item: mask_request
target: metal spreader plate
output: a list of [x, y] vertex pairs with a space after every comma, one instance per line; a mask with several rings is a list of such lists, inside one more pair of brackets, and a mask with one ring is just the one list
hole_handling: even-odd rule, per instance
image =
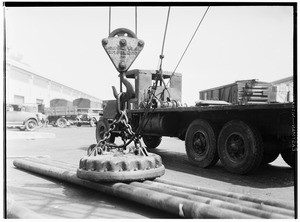
[[102, 44], [106, 52], [113, 63], [116, 69], [120, 72], [126, 72], [135, 60], [143, 48], [144, 46], [144, 41], [140, 40], [139, 39], [126, 36], [120, 36], [116, 37], [109, 37], [102, 40]]

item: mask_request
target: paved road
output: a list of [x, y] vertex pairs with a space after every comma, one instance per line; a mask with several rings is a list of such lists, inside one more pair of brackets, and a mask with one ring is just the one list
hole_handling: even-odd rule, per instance
[[[46, 138], [39, 136], [34, 139], [23, 139], [19, 135], [17, 139], [13, 139], [13, 135], [18, 131], [7, 131], [11, 135], [7, 141], [6, 151], [7, 163], [7, 184], [8, 192], [12, 195], [14, 200], [33, 211], [39, 213], [44, 218], [163, 218], [174, 218], [173, 215], [121, 199], [109, 196], [76, 186], [26, 172], [15, 168], [12, 163], [14, 159], [26, 156], [48, 156], [52, 158], [70, 163], [78, 163], [80, 158], [86, 154], [86, 150], [89, 145], [95, 142], [95, 128], [87, 127], [84, 126], [79, 128], [75, 127], [71, 127], [62, 129], [49, 127], [49, 128], [40, 129], [37, 134], [42, 133]], [[280, 157], [272, 163], [266, 166], [260, 168], [257, 172], [250, 175], [241, 176], [228, 173], [219, 162], [213, 167], [209, 169], [201, 169], [192, 165], [187, 159], [185, 152], [184, 142], [173, 138], [164, 138], [162, 143], [158, 148], [152, 151], [162, 156], [161, 157], [166, 168], [166, 173], [162, 178], [192, 185], [241, 193], [265, 199], [274, 199], [292, 203], [294, 202], [294, 172]]]

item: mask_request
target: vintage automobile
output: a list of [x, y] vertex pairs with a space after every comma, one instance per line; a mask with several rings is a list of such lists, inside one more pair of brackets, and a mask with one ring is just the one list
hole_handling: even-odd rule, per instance
[[99, 119], [103, 114], [103, 110], [99, 108], [90, 108], [86, 109], [80, 108], [82, 109], [78, 109], [78, 113], [77, 119], [76, 126], [80, 127], [82, 125], [89, 125], [92, 127], [96, 126], [97, 122]]
[[26, 111], [26, 107], [24, 105], [18, 104], [6, 104], [6, 127], [9, 128], [17, 128], [21, 130], [24, 130], [33, 131], [37, 129], [39, 125], [40, 121], [37, 114], [33, 112], [30, 112]]

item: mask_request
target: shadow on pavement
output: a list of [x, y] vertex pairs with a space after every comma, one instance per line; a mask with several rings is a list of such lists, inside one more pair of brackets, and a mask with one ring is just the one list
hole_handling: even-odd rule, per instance
[[30, 208], [42, 215], [45, 219], [58, 218], [74, 218], [78, 219], [83, 218], [98, 219], [102, 218], [107, 219], [131, 219], [164, 218], [178, 218], [178, 216], [146, 206], [124, 199], [112, 196], [107, 194], [92, 190], [68, 183], [30, 172], [19, 169], [17, 169], [32, 176], [38, 177], [44, 181], [40, 183], [23, 181], [21, 185], [8, 187], [11, 193], [18, 195], [15, 199], [23, 204], [27, 204], [30, 203]]
[[186, 154], [177, 152], [167, 151], [160, 149], [151, 150], [151, 152], [161, 155], [163, 163], [167, 169], [173, 170], [198, 176], [230, 183], [237, 185], [244, 186], [249, 186], [257, 188], [270, 188], [287, 187], [294, 186], [294, 170], [289, 167], [281, 167], [269, 165], [261, 166], [258, 169], [258, 170], [250, 174], [244, 175], [239, 175], [228, 172], [221, 164], [220, 161], [213, 167], [204, 169], [196, 166], [189, 162]]

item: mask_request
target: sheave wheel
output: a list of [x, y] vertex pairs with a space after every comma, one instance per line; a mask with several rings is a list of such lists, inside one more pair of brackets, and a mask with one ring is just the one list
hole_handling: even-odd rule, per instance
[[159, 136], [143, 135], [143, 141], [147, 148], [152, 149], [154, 149], [159, 146], [162, 140], [162, 138], [163, 137]]
[[189, 159], [192, 163], [197, 165], [203, 168], [212, 166], [216, 164], [219, 158], [217, 151], [217, 144], [216, 140], [217, 134], [215, 128], [211, 124], [204, 120], [199, 119], [193, 121], [188, 128], [186, 133], [185, 142], [186, 152]]
[[[104, 138], [104, 134], [109, 130], [109, 124], [107, 120], [107, 119], [100, 118], [98, 122], [97, 121], [96, 130], [96, 141], [98, 142], [102, 139]], [[109, 140], [110, 143], [114, 143], [115, 139], [115, 137], [112, 133]]]
[[37, 125], [38, 125], [36, 120], [32, 119], [30, 119], [26, 121], [25, 126], [26, 130], [30, 131], [34, 131], [37, 127]]
[[258, 168], [261, 163], [263, 155], [263, 145], [261, 136], [257, 130], [253, 127], [242, 121], [238, 120], [232, 120], [224, 125], [219, 135], [218, 140], [218, 151], [221, 162], [225, 168], [229, 171], [233, 173], [241, 174], [245, 174]]
[[58, 127], [63, 128], [67, 126], [67, 120], [64, 118], [59, 118], [56, 123]]
[[281, 155], [284, 160], [287, 164], [293, 168], [295, 167], [296, 159], [296, 151], [292, 151], [292, 149], [287, 149], [289, 150], [285, 150], [281, 152]]

